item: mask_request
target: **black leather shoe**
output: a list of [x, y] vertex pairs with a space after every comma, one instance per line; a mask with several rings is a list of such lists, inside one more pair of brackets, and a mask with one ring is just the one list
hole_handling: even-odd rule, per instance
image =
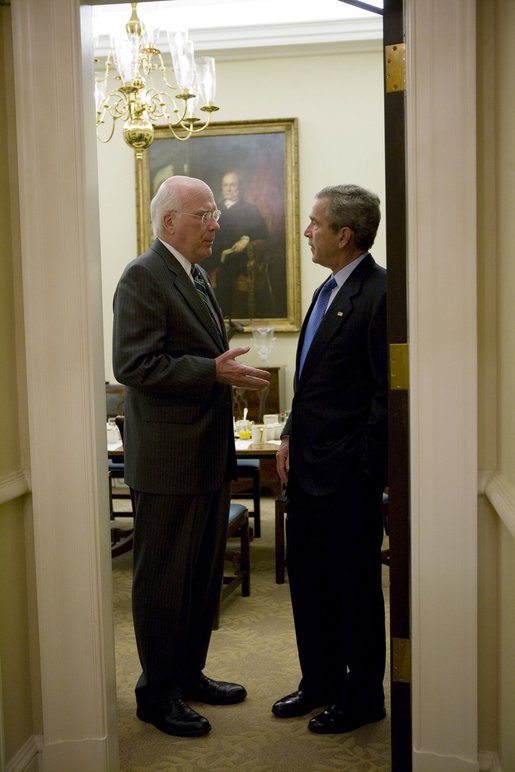
[[274, 703], [272, 707], [272, 711], [277, 717], [286, 718], [303, 716], [310, 712], [324, 703], [324, 701], [315, 701], [308, 698], [302, 690], [299, 690], [282, 698]]
[[180, 699], [174, 699], [164, 706], [158, 707], [153, 707], [137, 706], [137, 717], [141, 720], [152, 724], [161, 731], [167, 734], [176, 736], [193, 737], [200, 736], [206, 734], [211, 730], [211, 726], [208, 720], [199, 714], [187, 705]]
[[386, 712], [384, 706], [374, 710], [368, 710], [352, 711], [347, 709], [341, 708], [337, 705], [332, 705], [310, 720], [308, 724], [308, 729], [313, 732], [321, 734], [346, 733], [351, 732], [362, 726], [382, 720], [386, 717]]
[[244, 700], [247, 695], [246, 689], [242, 685], [221, 681], [215, 681], [202, 674], [196, 680], [183, 688], [183, 698], [188, 701], [191, 700], [213, 705], [222, 705], [235, 704]]

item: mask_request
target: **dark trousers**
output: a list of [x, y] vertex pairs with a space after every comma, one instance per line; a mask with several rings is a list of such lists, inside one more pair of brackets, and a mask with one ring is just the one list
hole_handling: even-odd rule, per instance
[[293, 479], [288, 485], [287, 544], [287, 563], [298, 650], [302, 674], [301, 688], [322, 704], [338, 703], [353, 710], [372, 709], [384, 703], [383, 681], [385, 668], [385, 621], [381, 571], [381, 546], [383, 534], [382, 509], [382, 484], [376, 484], [359, 471], [352, 481], [342, 484], [337, 493], [320, 497], [309, 496]]
[[135, 491], [136, 512], [134, 538], [134, 560], [132, 597], [133, 619], [139, 656], [143, 672], [136, 686], [137, 704], [158, 704], [171, 698], [181, 697], [181, 687], [197, 677], [204, 668], [214, 619], [220, 598], [230, 499], [230, 483], [211, 494], [191, 496], [156, 495]]

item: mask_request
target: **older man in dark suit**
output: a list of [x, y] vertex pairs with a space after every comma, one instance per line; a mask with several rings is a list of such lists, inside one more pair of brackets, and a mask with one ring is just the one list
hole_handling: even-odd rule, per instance
[[120, 280], [114, 297], [113, 364], [116, 379], [126, 385], [125, 408], [125, 478], [133, 491], [136, 505], [134, 543], [133, 616], [142, 673], [136, 686], [137, 716], [170, 735], [199, 736], [211, 730], [209, 722], [186, 703], [190, 700], [213, 704], [237, 703], [246, 697], [244, 686], [212, 680], [203, 674], [212, 626], [220, 596], [230, 497], [230, 480], [236, 473], [231, 394], [231, 385], [259, 388], [267, 385], [268, 373], [239, 363], [236, 358], [250, 350], [244, 346], [229, 351], [222, 316], [205, 272], [196, 265], [210, 255], [220, 216], [211, 189], [199, 179], [177, 176], [166, 179], [150, 204], [155, 240], [147, 252], [128, 264]]
[[369, 254], [380, 220], [378, 196], [352, 184], [325, 188], [316, 195], [306, 233], [314, 261], [332, 272], [315, 294], [301, 331], [297, 355], [294, 401], [277, 457], [278, 474], [287, 487], [288, 504], [287, 525], [289, 579], [302, 679], [297, 691], [277, 701], [271, 710], [280, 718], [305, 715], [321, 705], [328, 708], [310, 720], [308, 728], [315, 733], [343, 733], [384, 718], [385, 623], [381, 576], [382, 496], [387, 477], [387, 384], [386, 273]]

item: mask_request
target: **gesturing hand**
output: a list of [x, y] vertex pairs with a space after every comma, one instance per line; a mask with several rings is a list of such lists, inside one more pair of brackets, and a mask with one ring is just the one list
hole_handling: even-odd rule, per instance
[[225, 352], [215, 359], [216, 369], [216, 379], [218, 382], [234, 386], [243, 387], [251, 389], [260, 389], [269, 385], [270, 375], [266, 370], [250, 367], [236, 361], [236, 358], [247, 353], [251, 347], [236, 347]]

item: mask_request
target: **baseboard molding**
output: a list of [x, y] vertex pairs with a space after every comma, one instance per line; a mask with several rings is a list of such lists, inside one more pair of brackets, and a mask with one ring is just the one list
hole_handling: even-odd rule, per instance
[[27, 476], [21, 468], [11, 473], [0, 477], [0, 505], [16, 499], [24, 495], [30, 491], [30, 488]]
[[502, 768], [497, 753], [490, 751], [479, 751], [479, 758], [480, 772], [502, 772]]
[[[510, 534], [515, 538], [515, 489], [510, 481], [504, 476], [494, 471], [484, 483], [484, 493], [497, 513]], [[480, 484], [480, 492], [482, 486]]]
[[468, 759], [459, 757], [452, 755], [442, 755], [427, 751], [413, 750], [413, 768], [415, 772], [479, 772], [478, 762], [474, 759]]
[[14, 757], [6, 764], [5, 772], [36, 772], [39, 768], [39, 756], [42, 743], [42, 738], [38, 735], [32, 735], [18, 751]]

